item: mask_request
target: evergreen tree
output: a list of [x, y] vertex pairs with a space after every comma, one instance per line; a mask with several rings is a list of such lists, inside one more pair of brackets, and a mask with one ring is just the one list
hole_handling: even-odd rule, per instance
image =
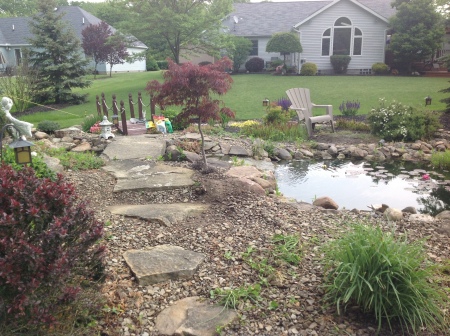
[[[448, 98], [441, 99], [440, 102], [446, 103], [446, 107], [445, 111], [446, 113], [450, 113], [450, 97], [446, 97]], [[448, 88], [440, 90], [439, 92], [448, 93], [450, 93], [450, 87], [448, 87]]]
[[42, 0], [39, 4], [39, 14], [36, 14], [30, 22], [31, 30], [34, 36], [29, 41], [32, 46], [30, 61], [38, 71], [38, 79], [36, 97], [42, 101], [60, 103], [80, 103], [85, 101], [87, 94], [72, 93], [72, 88], [87, 88], [91, 83], [83, 78], [87, 73], [89, 61], [82, 56], [80, 42], [76, 36], [62, 19], [64, 13], [59, 13], [55, 11], [56, 3], [54, 0]]

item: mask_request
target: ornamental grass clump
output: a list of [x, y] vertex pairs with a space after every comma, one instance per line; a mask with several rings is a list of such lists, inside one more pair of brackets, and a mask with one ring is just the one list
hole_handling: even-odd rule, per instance
[[431, 111], [425, 111], [411, 107], [395, 101], [389, 103], [383, 98], [379, 100], [380, 103], [379, 107], [371, 109], [367, 118], [372, 133], [388, 141], [414, 141], [425, 138], [431, 137], [440, 125], [438, 115]]
[[362, 223], [351, 223], [349, 232], [328, 244], [324, 249], [324, 257], [325, 271], [324, 284], [326, 291], [325, 300], [336, 306], [339, 313], [349, 305], [357, 305], [366, 313], [374, 314], [380, 330], [383, 322], [387, 322], [391, 330], [394, 322], [398, 322], [404, 331], [415, 333], [424, 327], [431, 331], [438, 330], [445, 327], [444, 315], [440, 307], [444, 300], [436, 285], [430, 281], [433, 275], [430, 267], [427, 263], [422, 241], [409, 243], [405, 237], [395, 237], [393, 233], [385, 233], [380, 228]]

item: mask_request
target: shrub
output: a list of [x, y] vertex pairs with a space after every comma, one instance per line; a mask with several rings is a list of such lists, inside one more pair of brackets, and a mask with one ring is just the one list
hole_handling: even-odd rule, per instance
[[389, 72], [389, 66], [383, 63], [374, 63], [372, 66], [372, 72], [377, 75], [386, 74]]
[[61, 127], [60, 126], [59, 123], [52, 121], [45, 120], [41, 122], [40, 122], [37, 127], [40, 131], [52, 134], [57, 130]]
[[158, 64], [154, 58], [149, 54], [147, 54], [146, 61], [146, 70], [149, 71], [156, 71], [160, 70]]
[[331, 63], [336, 74], [345, 74], [347, 71], [348, 66], [351, 60], [351, 57], [346, 55], [331, 55], [330, 58]]
[[165, 61], [156, 61], [157, 64], [159, 69], [162, 70], [167, 70], [168, 68], [168, 61], [164, 60]]
[[342, 102], [340, 106], [339, 107], [340, 112], [345, 116], [355, 116], [357, 113], [360, 107], [360, 102], [358, 101], [348, 101], [346, 102]]
[[283, 124], [287, 123], [290, 119], [290, 115], [287, 111], [283, 110], [281, 106], [276, 106], [274, 107], [272, 106], [268, 108], [267, 113], [263, 118], [265, 124]]
[[203, 61], [198, 63], [199, 66], [203, 66], [208, 65], [213, 63], [209, 61]]
[[450, 151], [448, 150], [447, 150], [443, 152], [433, 152], [431, 158], [431, 162], [433, 166], [434, 167], [442, 170], [446, 170], [450, 169]]
[[101, 275], [103, 268], [102, 258], [105, 247], [97, 244], [103, 233], [103, 224], [95, 220], [93, 213], [87, 210], [86, 204], [77, 199], [74, 186], [65, 182], [60, 174], [55, 181], [36, 178], [33, 170], [28, 167], [16, 172], [9, 166], [3, 164], [0, 168], [0, 182], [2, 186], [0, 197], [0, 207], [3, 213], [0, 219], [0, 277], [1, 314], [8, 316], [7, 320], [17, 324], [20, 320], [33, 324], [42, 324], [50, 325], [55, 318], [55, 313], [61, 305], [72, 301], [80, 290], [75, 279], [79, 277], [87, 279]]
[[93, 126], [101, 121], [101, 117], [94, 115], [93, 116], [92, 114], [85, 117], [81, 125], [84, 132], [90, 132], [91, 127], [93, 127]]
[[253, 57], [246, 62], [245, 65], [246, 70], [250, 72], [259, 72], [263, 70], [264, 68], [264, 60], [261, 58], [257, 57]]
[[339, 238], [326, 245], [324, 257], [325, 271], [324, 283], [326, 290], [325, 299], [335, 305], [340, 313], [341, 306], [357, 305], [365, 312], [374, 314], [380, 329], [382, 321], [386, 320], [391, 328], [392, 320], [398, 320], [403, 328], [416, 332], [422, 327], [426, 327], [432, 330], [444, 325], [443, 313], [438, 304], [442, 302], [442, 298], [439, 294], [437, 287], [429, 281], [432, 274], [430, 266], [425, 265], [425, 255], [422, 242], [408, 243], [406, 237], [397, 238], [391, 233], [385, 233], [378, 227], [361, 223], [350, 223], [351, 230]]
[[439, 121], [438, 117], [434, 112], [418, 110], [394, 101], [388, 105], [385, 99], [380, 99], [380, 107], [371, 109], [367, 117], [372, 133], [381, 137], [388, 141], [413, 141], [432, 136], [439, 127]]
[[[290, 142], [294, 142], [298, 140], [307, 139], [306, 131], [304, 127], [299, 127], [299, 125], [294, 123], [281, 123], [277, 124], [263, 124], [247, 126], [241, 128], [241, 133], [247, 136], [258, 138], [265, 140], [277, 141]], [[265, 147], [264, 149], [269, 152]]]
[[279, 59], [277, 60], [271, 61], [270, 64], [270, 68], [268, 69], [272, 70], [275, 70], [278, 66], [283, 65], [283, 61]]
[[[56, 173], [48, 167], [44, 161], [42, 156], [39, 154], [32, 157], [32, 162], [30, 166], [35, 173], [36, 177], [41, 178], [49, 178], [55, 181], [56, 177]], [[2, 153], [3, 155], [2, 159], [4, 163], [11, 166], [15, 170], [22, 170], [25, 166], [16, 163], [14, 150], [8, 146], [5, 146]]]
[[316, 75], [317, 71], [318, 71], [317, 67], [318, 66], [314, 63], [306, 62], [308, 63], [304, 63], [301, 68], [300, 75], [305, 76], [312, 76]]
[[369, 125], [364, 122], [358, 121], [351, 119], [352, 120], [344, 119], [337, 119], [336, 122], [336, 127], [338, 128], [350, 130], [355, 131], [369, 132], [371, 130], [370, 129]]

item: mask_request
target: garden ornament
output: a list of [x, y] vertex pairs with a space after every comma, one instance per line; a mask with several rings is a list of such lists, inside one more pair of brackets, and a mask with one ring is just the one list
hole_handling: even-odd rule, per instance
[[11, 99], [7, 97], [3, 97], [1, 102], [2, 108], [2, 109], [5, 113], [6, 118], [9, 123], [13, 124], [18, 131], [19, 131], [19, 135], [24, 136], [32, 137], [31, 128], [32, 130], [33, 124], [23, 121], [17, 119], [13, 117], [10, 113], [10, 111], [13, 105], [13, 103]]

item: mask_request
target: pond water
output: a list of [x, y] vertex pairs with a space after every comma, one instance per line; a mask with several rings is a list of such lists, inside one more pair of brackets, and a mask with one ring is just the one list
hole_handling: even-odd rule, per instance
[[326, 196], [331, 197], [341, 208], [367, 210], [369, 205], [383, 203], [395, 208], [402, 209], [408, 206], [413, 206], [423, 213], [435, 214], [444, 209], [450, 209], [450, 180], [450, 172], [437, 172], [428, 166], [415, 164], [408, 162], [375, 163], [361, 162], [357, 163], [339, 160], [331, 161], [317, 161], [299, 160], [286, 163], [281, 163], [276, 166], [275, 174], [280, 192], [285, 196], [294, 198], [299, 201], [311, 203], [318, 197]]

